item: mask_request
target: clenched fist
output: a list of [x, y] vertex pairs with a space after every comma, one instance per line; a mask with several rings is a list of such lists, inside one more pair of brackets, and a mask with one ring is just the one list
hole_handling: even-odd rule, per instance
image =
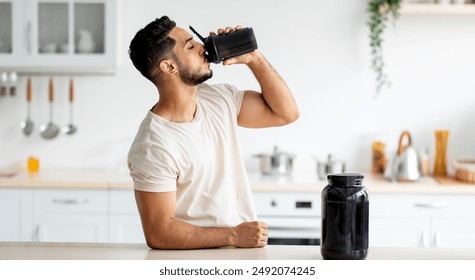
[[233, 244], [235, 247], [246, 248], [263, 247], [267, 244], [268, 236], [268, 227], [265, 223], [257, 221], [251, 222], [245, 222], [238, 225], [233, 228], [234, 236], [234, 240]]

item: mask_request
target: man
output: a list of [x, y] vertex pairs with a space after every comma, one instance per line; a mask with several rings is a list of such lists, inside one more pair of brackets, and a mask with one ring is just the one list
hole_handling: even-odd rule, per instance
[[[268, 232], [266, 223], [257, 221], [249, 183], [237, 139], [237, 125], [252, 128], [258, 128], [284, 125], [295, 121], [299, 115], [297, 107], [292, 95], [285, 83], [258, 50], [224, 61], [223, 65], [246, 64], [251, 69], [262, 89], [262, 93], [251, 91], [241, 91], [230, 85], [209, 85], [202, 83], [213, 76], [203, 45], [195, 41], [186, 30], [176, 26], [168, 17], [164, 16], [150, 23], [138, 32], [131, 42], [129, 53], [134, 66], [158, 88], [159, 100], [147, 114], [140, 127], [128, 154], [128, 164], [134, 183], [135, 195], [148, 247], [160, 249], [188, 249], [230, 246], [241, 247], [261, 247], [266, 245]], [[236, 31], [232, 28], [217, 30], [220, 37]]]

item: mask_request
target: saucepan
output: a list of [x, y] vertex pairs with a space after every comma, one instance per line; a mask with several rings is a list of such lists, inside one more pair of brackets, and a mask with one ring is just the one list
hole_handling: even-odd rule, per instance
[[293, 160], [295, 159], [295, 155], [288, 153], [280, 151], [276, 145], [272, 154], [258, 154], [253, 156], [260, 158], [260, 169], [262, 174], [267, 175], [291, 175], [293, 168]]
[[333, 159], [333, 157], [330, 153], [327, 157], [326, 161], [320, 161], [316, 158], [314, 158], [317, 162], [317, 168], [316, 166], [318, 176], [320, 180], [326, 180], [328, 174], [337, 173], [344, 173], [346, 165], [345, 162]]

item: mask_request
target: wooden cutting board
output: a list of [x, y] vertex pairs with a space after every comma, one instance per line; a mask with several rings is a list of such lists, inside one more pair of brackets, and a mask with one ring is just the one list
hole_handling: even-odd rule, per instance
[[438, 183], [443, 185], [446, 184], [454, 185], [455, 184], [459, 184], [463, 185], [466, 184], [470, 184], [470, 183], [458, 180], [454, 177], [452, 176], [433, 176], [433, 177]]

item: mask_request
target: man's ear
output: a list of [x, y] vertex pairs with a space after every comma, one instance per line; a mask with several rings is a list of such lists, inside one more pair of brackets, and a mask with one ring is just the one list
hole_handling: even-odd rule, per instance
[[163, 73], [172, 74], [176, 73], [178, 70], [178, 68], [175, 61], [171, 59], [163, 59], [159, 64], [160, 71]]

